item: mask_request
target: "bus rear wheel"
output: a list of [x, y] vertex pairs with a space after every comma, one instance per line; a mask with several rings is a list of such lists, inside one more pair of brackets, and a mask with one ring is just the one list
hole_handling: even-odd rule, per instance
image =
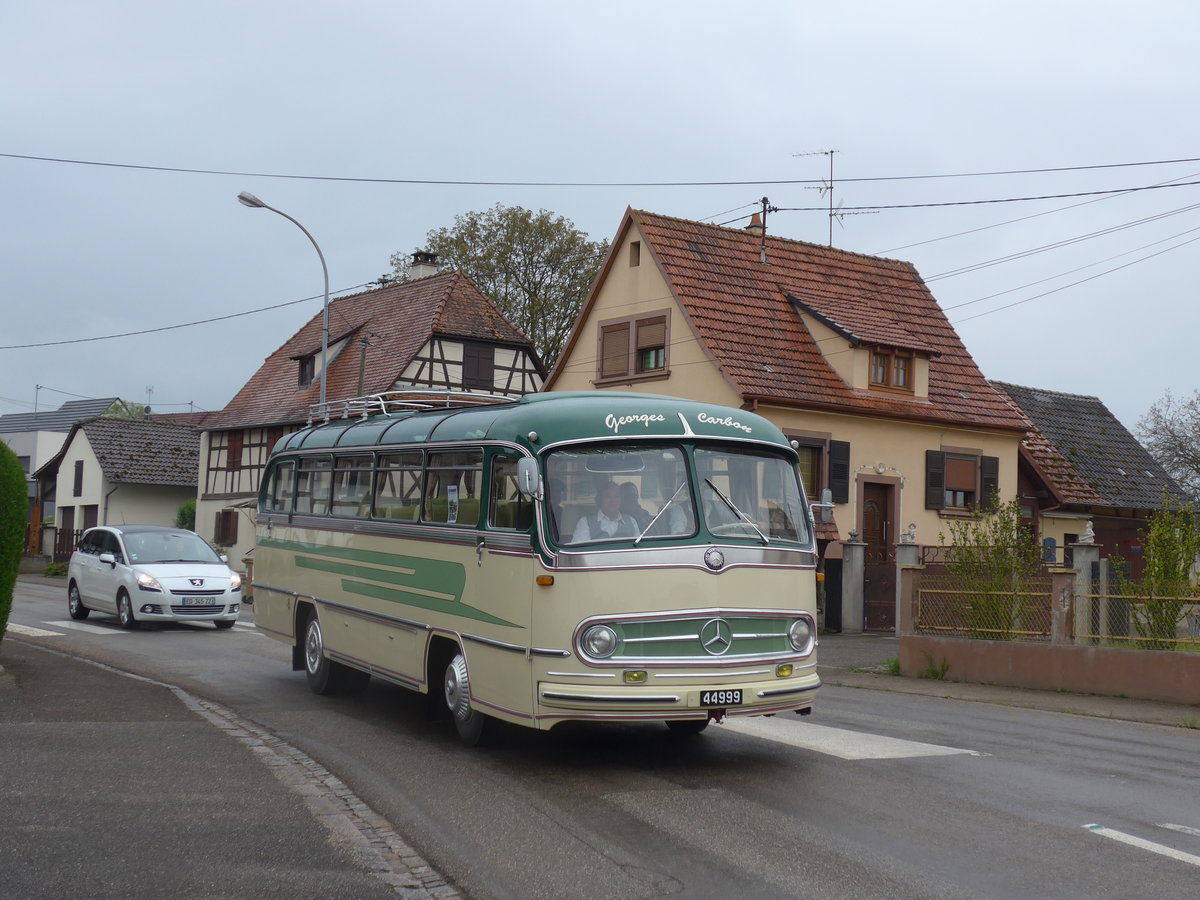
[[370, 678], [370, 674], [333, 661], [326, 657], [320, 621], [314, 612], [307, 620], [304, 629], [303, 652], [306, 676], [311, 690], [318, 695], [327, 696], [342, 692], [351, 693], [364, 690]]
[[460, 651], [453, 656], [445, 671], [443, 682], [445, 704], [454, 722], [457, 732], [464, 743], [474, 746], [485, 742], [494, 728], [494, 720], [471, 707], [469, 674], [465, 657]]

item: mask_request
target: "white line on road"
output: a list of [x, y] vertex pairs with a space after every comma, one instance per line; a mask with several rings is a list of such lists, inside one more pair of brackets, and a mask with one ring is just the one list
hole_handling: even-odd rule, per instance
[[1200, 856], [1193, 855], [1170, 847], [1142, 839], [1132, 835], [1096, 824], [1089, 824], [1082, 826], [1094, 833], [1126, 844], [1200, 867]]
[[38, 628], [10, 622], [7, 626], [8, 631], [32, 637], [40, 637], [63, 636], [61, 632], [50, 631]]
[[1166, 823], [1160, 823], [1156, 826], [1158, 827], [1175, 831], [1194, 836], [1200, 837], [1200, 828], [1196, 828], [1182, 825]]
[[71, 621], [52, 621], [43, 623], [55, 627], [65, 628], [95, 634], [122, 636], [130, 633], [119, 629], [115, 624], [111, 627], [105, 627], [94, 625], [90, 625], [79, 622]]
[[909, 758], [935, 756], [960, 755], [982, 756], [987, 755], [976, 751], [911, 741], [808, 723], [778, 723], [771, 719], [757, 717], [751, 718], [727, 718], [723, 727], [759, 738], [815, 751], [848, 760]]

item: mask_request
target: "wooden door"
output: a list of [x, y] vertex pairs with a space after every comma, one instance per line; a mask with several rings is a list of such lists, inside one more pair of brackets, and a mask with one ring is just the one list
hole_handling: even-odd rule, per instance
[[864, 627], [868, 630], [893, 630], [895, 626], [895, 594], [896, 582], [894, 548], [895, 537], [892, 519], [892, 500], [894, 489], [892, 485], [867, 483], [863, 485], [863, 540], [865, 544], [864, 589]]

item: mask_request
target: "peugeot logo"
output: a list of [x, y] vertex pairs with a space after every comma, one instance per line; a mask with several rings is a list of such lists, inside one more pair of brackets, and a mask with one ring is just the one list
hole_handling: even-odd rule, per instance
[[190, 578], [189, 580], [190, 584], [194, 587], [202, 587], [204, 584], [204, 578]]
[[704, 562], [712, 570], [719, 570], [724, 566], [725, 560], [723, 553], [715, 547], [709, 547], [704, 554]]
[[710, 655], [722, 655], [728, 651], [732, 644], [733, 634], [731, 626], [725, 619], [715, 618], [706, 622], [699, 631], [699, 638], [702, 648]]

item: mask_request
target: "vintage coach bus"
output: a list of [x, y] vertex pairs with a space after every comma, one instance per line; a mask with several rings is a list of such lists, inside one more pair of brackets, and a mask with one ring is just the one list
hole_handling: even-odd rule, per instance
[[431, 696], [469, 744], [480, 740], [496, 719], [543, 729], [565, 721], [657, 720], [688, 734], [726, 716], [809, 713], [816, 693], [815, 553], [811, 513], [799, 480], [795, 451], [774, 424], [746, 411], [657, 396], [609, 392], [530, 394], [518, 401], [416, 408], [383, 395], [343, 404], [352, 416], [309, 426], [282, 439], [272, 453], [260, 492], [253, 586], [257, 627], [293, 647], [293, 664], [319, 694], [361, 688], [372, 675]]

